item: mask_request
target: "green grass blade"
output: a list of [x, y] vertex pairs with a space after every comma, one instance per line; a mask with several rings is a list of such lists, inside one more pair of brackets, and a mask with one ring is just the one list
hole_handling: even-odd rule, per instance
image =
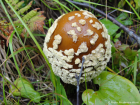
[[[22, 24], [26, 29], [32, 39], [36, 45], [42, 55], [47, 63], [51, 71], [51, 75], [52, 79], [51, 79], [53, 84], [55, 88], [56, 89], [56, 79], [51, 66], [49, 63], [49, 62], [42, 50], [39, 44], [29, 29], [22, 19], [14, 9], [10, 3], [6, 0], [6, 1], [9, 6], [13, 11], [21, 22]], [[57, 102], [57, 97], [56, 100]], [[15, 62], [16, 64], [16, 61]], [[56, 91], [56, 90], [55, 90], [55, 91]]]
[[[13, 23], [11, 18], [8, 13], [9, 12], [6, 12], [8, 19], [9, 17], [10, 23], [14, 28], [15, 32], [16, 32], [21, 43], [24, 48], [27, 55], [30, 61], [33, 68], [34, 68], [34, 64], [33, 63], [29, 55], [24, 46], [24, 43], [23, 43], [17, 30], [15, 27], [14, 23]], [[34, 72], [37, 77], [38, 80], [39, 78], [36, 72]], [[6, 1], [8, 4], [9, 5], [11, 4], [6, 0]], [[11, 5], [11, 9], [16, 10], [12, 7]], [[7, 11], [6, 8], [5, 11]], [[34, 70], [36, 69], [32, 69]], [[17, 14], [18, 14], [18, 13], [17, 12]], [[25, 38], [25, 40], [26, 40], [26, 39]], [[18, 69], [17, 68], [17, 70], [18, 70]]]
[[53, 8], [49, 6], [42, 0], [40, 1], [47, 7], [52, 10], [60, 10], [62, 8]]
[[[22, 20], [21, 18], [14, 9], [10, 3], [6, 0], [7, 3], [11, 9], [12, 9], [19, 19], [24, 26], [25, 27], [32, 38], [40, 51], [44, 58], [50, 68], [52, 73], [51, 74], [53, 78], [53, 82], [52, 80], [54, 86], [56, 87], [55, 82], [55, 75], [54, 75], [50, 65], [46, 57], [38, 43], [31, 32], [27, 26]], [[19, 68], [13, 53], [12, 42], [12, 37], [13, 35], [10, 36], [9, 44], [10, 50], [13, 57], [14, 62], [17, 69], [18, 73], [21, 79], [21, 76]], [[1, 3], [5, 11], [13, 26], [14, 26], [14, 25], [7, 11], [6, 10], [5, 6], [4, 5], [2, 1]], [[14, 29], [16, 30], [15, 26]], [[25, 87], [24, 88], [26, 91]], [[23, 85], [24, 87], [24, 84]]]
[[[12, 39], [15, 32], [14, 30], [11, 34], [10, 38], [9, 39], [9, 46], [11, 53], [12, 56], [17, 70], [20, 77], [21, 79], [21, 76], [19, 68], [14, 55], [13, 52]], [[2, 1], [0, 2], [5, 12], [10, 20], [11, 21], [12, 21], [7, 11], [5, 6], [4, 5]], [[24, 88], [26, 91], [25, 87]], [[12, 24], [13, 24], [13, 23], [12, 22]], [[23, 81], [22, 82], [23, 84]], [[24, 87], [24, 84], [23, 85]]]
[[[5, 94], [5, 86], [4, 88], [5, 85], [4, 84], [5, 82], [3, 77], [3, 93], [4, 101], [5, 105], [7, 105]], [[1, 75], [1, 77], [2, 77], [2, 76]]]
[[[8, 0], [6, 0], [6, 1], [11, 9], [12, 9], [21, 22], [26, 29], [30, 36], [33, 40], [41, 53], [47, 63], [49, 67], [52, 72], [51, 73], [53, 78], [55, 78], [55, 77], [50, 64], [49, 63], [49, 62], [46, 57], [41, 48], [39, 44], [29, 29], [22, 19], [14, 9], [10, 3], [9, 4]], [[55, 86], [56, 86], [55, 83], [55, 79], [52, 80], [54, 81], [52, 81], [54, 85]]]
[[[26, 49], [27, 50], [31, 49], [29, 50], [33, 50], [37, 52], [38, 53], [40, 53], [38, 50], [32, 47], [25, 46], [25, 47], [26, 48], [22, 47], [16, 51], [12, 53], [14, 54], [14, 56], [19, 53], [25, 50]], [[12, 55], [10, 54], [5, 61], [4, 60], [0, 66], [1, 68], [2, 66], [6, 61], [12, 57]]]
[[82, 9], [80, 8], [74, 4], [69, 1], [70, 0], [64, 0], [66, 1], [70, 4], [72, 5], [79, 10]]
[[132, 12], [118, 8], [113, 7], [104, 5], [97, 3], [88, 1], [80, 0], [74, 0], [77, 2], [82, 2], [95, 5], [95, 6], [99, 5], [97, 6], [102, 6], [114, 9], [116, 9], [116, 10], [128, 13], [132, 13]]
[[137, 13], [133, 7], [129, 2], [128, 0], [125, 0], [127, 3], [131, 8], [134, 12], [138, 18], [139, 20], [140, 18], [140, 17], [138, 13]]
[[137, 67], [137, 56], [135, 57], [134, 66], [134, 75], [133, 73], [134, 79], [134, 85], [136, 85], [136, 79]]
[[[71, 9], [70, 9], [66, 6], [57, 0], [52, 0], [54, 1], [60, 5], [61, 7], [65, 8], [71, 12]], [[65, 11], [65, 9], [63, 9], [63, 10], [67, 13], [69, 12]]]

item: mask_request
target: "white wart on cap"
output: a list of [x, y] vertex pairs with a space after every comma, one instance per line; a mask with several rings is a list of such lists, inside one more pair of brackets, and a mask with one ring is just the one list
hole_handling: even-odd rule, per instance
[[45, 38], [44, 46], [43, 50], [48, 59], [52, 66], [53, 72], [63, 80], [63, 82], [75, 85], [77, 84], [75, 76], [75, 72], [79, 75], [82, 62], [82, 57], [85, 56], [84, 69], [82, 73], [82, 77], [80, 79], [80, 83], [85, 81], [85, 74], [86, 76], [86, 81], [89, 81], [97, 76], [104, 70], [106, 66], [108, 61], [110, 60], [111, 54], [111, 50], [110, 37], [108, 34], [107, 30], [103, 24], [97, 20], [97, 18], [91, 13], [87, 11], [83, 10], [79, 11], [74, 11], [67, 14], [61, 16], [57, 19], [55, 21], [48, 31], [48, 32]]

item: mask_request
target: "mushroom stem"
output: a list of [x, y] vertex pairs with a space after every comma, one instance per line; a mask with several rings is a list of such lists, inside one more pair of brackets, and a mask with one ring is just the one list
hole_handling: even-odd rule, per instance
[[83, 65], [85, 61], [85, 59], [86, 58], [82, 57], [82, 63], [81, 70], [79, 75], [78, 77], [76, 73], [75, 75], [77, 82], [77, 105], [79, 105], [79, 83], [82, 72], [83, 68]]
[[[127, 33], [131, 36], [129, 37], [133, 37], [137, 42], [140, 47], [140, 37], [133, 32], [134, 31], [128, 30], [130, 29], [126, 27], [112, 17], [108, 14], [107, 13], [107, 18], [115, 24], [117, 25]], [[81, 3], [70, 0], [68, 0], [72, 3], [86, 7], [89, 7], [94, 10], [100, 14], [104, 16], [106, 16], [106, 13], [105, 13], [98, 9], [86, 3]]]

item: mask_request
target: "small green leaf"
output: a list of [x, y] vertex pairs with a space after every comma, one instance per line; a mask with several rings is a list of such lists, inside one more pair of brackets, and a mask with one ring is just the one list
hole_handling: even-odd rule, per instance
[[124, 6], [126, 2], [125, 0], [120, 0], [120, 2], [118, 4], [118, 8], [120, 8], [124, 7]]
[[[33, 1], [30, 1], [30, 3], [24, 7], [20, 9], [17, 13], [20, 15], [27, 11], [29, 9], [30, 9]], [[16, 17], [16, 14], [14, 14], [13, 17]]]
[[128, 25], [132, 25], [133, 23], [134, 22], [130, 19], [128, 19], [123, 21], [122, 20], [122, 24], [126, 26]]
[[115, 32], [116, 34], [116, 32], [119, 28], [119, 27], [109, 20], [108, 19], [106, 20], [107, 19], [104, 19], [100, 20], [106, 27], [108, 31], [109, 36], [110, 35], [113, 35]]
[[121, 32], [117, 34], [116, 33], [115, 38], [119, 38], [121, 36]]
[[114, 39], [114, 42], [120, 41], [118, 39]]
[[115, 64], [119, 64], [119, 63], [121, 60], [121, 53], [119, 52], [115, 52], [117, 53], [113, 53], [112, 57], [113, 55], [113, 63]]
[[134, 0], [136, 5], [135, 9], [138, 9], [140, 6], [140, 0]]
[[114, 52], [115, 54], [116, 48], [114, 46], [114, 44], [111, 48], [112, 55]]
[[19, 2], [18, 4], [14, 5], [14, 9], [16, 10], [20, 8], [20, 6], [25, 2], [23, 1]]
[[134, 84], [132, 82], [125, 78], [121, 76], [105, 71], [104, 70], [101, 74], [94, 79], [94, 83], [99, 85], [99, 89], [100, 90], [96, 91], [89, 89], [87, 89], [87, 90], [83, 92], [82, 97], [83, 101], [88, 105], [133, 105], [134, 103], [138, 105], [140, 104], [140, 95], [138, 90]]
[[14, 81], [14, 85], [11, 86], [10, 93], [11, 93], [15, 96], [20, 96], [26, 98], [28, 98], [35, 102], [35, 103], [39, 103], [40, 101], [40, 96], [39, 92], [35, 91], [31, 83], [25, 79], [21, 78], [23, 79], [19, 78]]
[[129, 49], [131, 48], [127, 48], [124, 50], [124, 54], [125, 56], [128, 60], [132, 60], [133, 61], [134, 60], [136, 55], [137, 55], [137, 51], [133, 50]]
[[127, 18], [128, 16], [128, 14], [126, 13], [122, 13], [115, 19], [119, 20], [123, 20]]
[[123, 51], [128, 47], [130, 46], [126, 44], [122, 44], [121, 47], [120, 45], [118, 49], [121, 51]]
[[[58, 94], [58, 96], [62, 101], [63, 105], [69, 105], [69, 101], [68, 101], [66, 93], [64, 88], [60, 81], [60, 78], [57, 76], [56, 75], [57, 82], [56, 86], [57, 85], [56, 91], [58, 92], [56, 93], [61, 95], [60, 97]], [[64, 99], [64, 97], [65, 97], [65, 98]]]

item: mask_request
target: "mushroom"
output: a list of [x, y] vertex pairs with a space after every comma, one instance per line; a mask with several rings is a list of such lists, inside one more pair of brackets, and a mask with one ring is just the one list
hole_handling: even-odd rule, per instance
[[89, 81], [97, 76], [104, 70], [106, 66], [108, 61], [110, 60], [111, 54], [111, 49], [110, 36], [109, 36], [106, 28], [105, 27], [92, 13], [85, 10], [81, 10], [79, 11], [74, 11], [67, 14], [64, 14], [57, 19], [55, 21], [51, 27], [49, 29], [47, 34], [45, 38], [44, 46], [43, 50], [50, 63], [51, 63], [54, 74], [58, 76], [62, 79], [63, 82], [75, 85], [77, 84], [75, 76], [75, 74], [80, 74], [80, 70], [82, 63], [82, 57], [84, 57], [85, 61], [83, 65], [84, 69], [82, 73], [80, 80], [80, 84], [81, 83], [85, 81], [85, 75], [86, 77], [86, 81]]

